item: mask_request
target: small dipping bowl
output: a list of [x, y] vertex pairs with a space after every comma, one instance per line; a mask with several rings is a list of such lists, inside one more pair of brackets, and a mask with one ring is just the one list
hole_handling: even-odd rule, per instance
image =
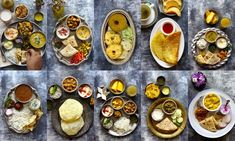
[[70, 34], [70, 31], [68, 27], [64, 26], [59, 26], [56, 30], [56, 34], [58, 38], [63, 39], [61, 40], [68, 38]]
[[[177, 106], [177, 105], [175, 101], [173, 100], [172, 100], [168, 99], [170, 100], [165, 100], [163, 104], [162, 109], [165, 114], [170, 115], [174, 114], [175, 110], [176, 112]], [[175, 109], [171, 112], [168, 112], [165, 108], [164, 106], [166, 106], [164, 105], [168, 106], [167, 103], [172, 103], [173, 105], [174, 107], [175, 105]]]
[[101, 111], [102, 115], [105, 117], [111, 117], [113, 115], [114, 111], [113, 107], [109, 105], [105, 105], [105, 107], [104, 105]]
[[230, 105], [228, 104], [225, 108], [225, 104], [222, 104], [220, 108], [220, 112], [221, 114], [226, 115], [230, 113], [231, 109]]
[[170, 87], [166, 86], [163, 86], [161, 89], [161, 93], [166, 96], [170, 95], [171, 92]]
[[63, 92], [61, 87], [59, 85], [55, 84], [51, 86], [50, 86], [48, 90], [48, 96], [49, 94], [50, 98], [55, 99], [59, 99], [62, 95]]
[[34, 15], [34, 20], [37, 22], [42, 22], [44, 18], [44, 14], [41, 12], [36, 12]]
[[[118, 95], [122, 94], [125, 90], [125, 84], [123, 80], [119, 79], [115, 79], [111, 81], [109, 85], [109, 90], [114, 94]], [[112, 86], [116, 83], [121, 83], [123, 86], [123, 90], [121, 91], [116, 90], [115, 92], [112, 88]], [[116, 89], [116, 88], [115, 87], [115, 89]]]
[[[209, 93], [205, 95], [202, 100], [202, 104], [203, 108], [207, 110], [207, 111], [214, 112], [219, 110], [222, 104], [222, 100], [220, 96], [218, 94], [214, 93]], [[213, 98], [214, 96], [218, 98], [219, 102], [218, 106], [214, 109], [210, 109], [210, 108], [206, 106], [209, 105], [209, 106], [212, 105], [212, 107], [215, 103], [206, 104], [204, 103], [208, 103], [212, 101], [209, 99], [213, 99], [213, 102], [215, 102], [215, 98]]]
[[164, 21], [161, 26], [161, 31], [164, 35], [168, 36], [174, 33], [176, 29], [175, 30], [175, 26], [173, 22], [168, 20], [166, 21]]
[[10, 23], [12, 19], [13, 15], [12, 17], [12, 14], [10, 10], [5, 9], [1, 11], [0, 15], [0, 19], [6, 24]]
[[[101, 120], [102, 124], [102, 126], [106, 129], [111, 129], [114, 123], [114, 122], [112, 118], [108, 118], [106, 117]], [[110, 124], [107, 124], [107, 122], [110, 122]]]
[[114, 108], [112, 109], [118, 110], [122, 109], [124, 105], [124, 101], [122, 97], [118, 96], [114, 97], [113, 98], [111, 101], [111, 106]]
[[80, 97], [84, 98], [88, 98], [92, 96], [93, 92], [92, 87], [88, 84], [81, 84], [78, 88], [78, 93]]
[[23, 17], [17, 17], [16, 15], [16, 18], [20, 20], [23, 20], [27, 18], [29, 14], [29, 10], [27, 6], [24, 4], [20, 4], [16, 6], [15, 10], [14, 14], [15, 12], [15, 16], [16, 14], [16, 12], [19, 7], [23, 7], [26, 8], [27, 13], [28, 14]]
[[33, 91], [31, 87], [32, 86], [30, 86], [26, 84], [22, 84], [18, 85], [15, 89], [15, 96], [16, 100], [22, 103], [28, 103], [30, 100], [31, 102], [31, 100], [33, 96]]
[[76, 31], [76, 34], [77, 38], [83, 41], [84, 41], [88, 40], [91, 36], [92, 32], [90, 28], [89, 27], [85, 25], [82, 25], [78, 27]]
[[219, 37], [216, 41], [216, 46], [221, 49], [223, 49], [227, 47], [228, 46], [228, 42], [226, 38], [222, 37]]
[[165, 84], [165, 77], [163, 76], [159, 76], [157, 79], [157, 85], [162, 86], [166, 85]]
[[[73, 76], [68, 76], [64, 78], [62, 82], [62, 87], [65, 92], [67, 92], [67, 93], [72, 93], [75, 92], [77, 89], [78, 88], [78, 80], [74, 77]], [[66, 86], [65, 85], [64, 83], [65, 83], [66, 80], [68, 82], [67, 80], [69, 79], [72, 79], [75, 80], [76, 85], [75, 88], [72, 89], [72, 90], [68, 90], [66, 87], [68, 87], [66, 83]], [[71, 81], [69, 80], [69, 81]], [[70, 83], [71, 83], [71, 82]]]
[[207, 42], [211, 43], [215, 43], [218, 37], [218, 35], [215, 31], [209, 30], [211, 31], [207, 31], [205, 34], [205, 38]]
[[[123, 110], [127, 115], [131, 115], [135, 113], [136, 113], [137, 109], [137, 106], [135, 102], [131, 100], [127, 101], [124, 105]], [[134, 110], [131, 112], [127, 112], [127, 109], [128, 111], [130, 107], [127, 107], [129, 103], [129, 106], [131, 103], [133, 107], [134, 105]]]

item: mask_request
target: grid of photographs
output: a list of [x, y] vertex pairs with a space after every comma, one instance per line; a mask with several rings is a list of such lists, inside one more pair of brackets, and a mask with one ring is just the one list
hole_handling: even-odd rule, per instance
[[232, 0], [0, 0], [0, 110], [0, 141], [62, 141], [66, 140], [87, 141], [205, 141], [233, 141], [235, 137], [235, 58], [234, 50], [235, 38], [235, 7]]

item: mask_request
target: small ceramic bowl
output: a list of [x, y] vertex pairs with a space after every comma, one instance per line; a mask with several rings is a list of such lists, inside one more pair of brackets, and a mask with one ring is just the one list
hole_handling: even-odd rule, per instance
[[[34, 95], [33, 90], [31, 86], [27, 84], [19, 84], [15, 89], [15, 99], [20, 102], [25, 104], [26, 103], [27, 103], [32, 100], [33, 96]], [[17, 97], [17, 95], [21, 95], [24, 94], [25, 96], [26, 93], [25, 88], [29, 89], [27, 90], [29, 94], [30, 95], [32, 95], [26, 100], [19, 99], [23, 96]], [[25, 87], [23, 93], [22, 90], [23, 88], [21, 87]]]
[[56, 30], [56, 35], [58, 38], [63, 40], [69, 37], [70, 33], [70, 31], [68, 27], [66, 26], [59, 26]]
[[[104, 117], [111, 117], [113, 115], [114, 111], [113, 107], [109, 105], [104, 105], [102, 108], [101, 112]], [[107, 109], [108, 107], [111, 111], [110, 110], [110, 114], [106, 114], [105, 111], [106, 113], [108, 109]]]
[[[176, 112], [177, 106], [177, 105], [175, 101], [173, 100], [167, 99], [169, 100], [165, 100], [163, 104], [162, 109], [165, 114], [170, 115], [174, 114], [175, 110]], [[164, 105], [168, 102], [169, 102], [173, 103], [175, 107], [174, 111], [170, 112], [166, 111], [166, 108], [165, 110]]]
[[78, 88], [78, 93], [80, 97], [85, 98], [90, 98], [92, 96], [93, 92], [93, 91], [92, 87], [88, 84], [81, 84]]
[[[55, 99], [59, 99], [62, 95], [63, 91], [61, 90], [63, 90], [59, 85], [55, 84], [51, 86], [50, 86], [48, 90], [48, 96], [49, 94], [50, 98]], [[57, 86], [56, 90], [54, 90], [53, 90], [55, 86]], [[52, 92], [53, 92], [55, 94], [52, 94]], [[59, 92], [58, 90], [59, 88]], [[52, 91], [56, 91], [54, 92]]]
[[[206, 32], [205, 35], [205, 40], [210, 43], [215, 43], [218, 38], [219, 37], [217, 32], [212, 30], [210, 30]], [[207, 37], [210, 32], [212, 33], [212, 32], [216, 34], [216, 38], [213, 40], [209, 40]]]
[[[34, 20], [37, 22], [42, 22], [44, 18], [44, 14], [43, 13], [38, 11], [38, 13], [37, 11], [34, 15]], [[41, 16], [41, 19], [37, 19], [37, 16]]]
[[[115, 79], [110, 82], [109, 89], [113, 94], [118, 95], [122, 94], [125, 90], [125, 84], [123, 80], [119, 79]], [[122, 83], [123, 85], [123, 90], [119, 92], [113, 90], [112, 88], [113, 84], [117, 81], [118, 81]]]
[[[131, 100], [127, 101], [124, 105], [123, 110], [127, 115], [130, 115], [135, 114], [137, 110], [137, 106], [135, 102]], [[134, 105], [135, 108], [133, 112], [128, 112], [126, 111], [126, 107], [125, 106], [129, 103], [135, 104]]]
[[[69, 15], [66, 20], [66, 26], [71, 30], [75, 30], [80, 26], [81, 22], [81, 18], [79, 16], [75, 15]], [[68, 21], [70, 17], [75, 17], [80, 20], [79, 21], [79, 22], [77, 26], [75, 27], [69, 27], [68, 22]]]
[[27, 18], [29, 14], [29, 10], [27, 6], [23, 4], [20, 4], [16, 6], [14, 13], [16, 15], [16, 12], [17, 9], [22, 6], [23, 7], [25, 7], [27, 12], [27, 15], [23, 17], [17, 17], [17, 15], [16, 17], [17, 19], [22, 20], [26, 19]]
[[[167, 20], [163, 22], [161, 26], [161, 31], [164, 35], [168, 36], [174, 33], [176, 29], [175, 26], [175, 25], [172, 21], [168, 20]], [[168, 24], [172, 25], [172, 29], [173, 28], [171, 32], [170, 33], [166, 33], [163, 28], [164, 26], [164, 25]]]
[[2, 10], [0, 14], [0, 18], [3, 22], [7, 24], [10, 23], [13, 17], [11, 12], [12, 11], [6, 9]]
[[[116, 97], [113, 97], [111, 101], [111, 107], [112, 105], [113, 109], [118, 110], [122, 109], [125, 103], [123, 102], [125, 102], [123, 98], [119, 96], [114, 96]], [[117, 103], [118, 102], [114, 100], [118, 100], [122, 102], [121, 105]]]
[[222, 100], [220, 96], [218, 94], [214, 93], [212, 94], [218, 97], [219, 99], [220, 104], [219, 104], [217, 108], [213, 110], [209, 109], [206, 105], [205, 107], [205, 99], [210, 93], [207, 94], [201, 99], [201, 101], [202, 99], [201, 104], [205, 110], [206, 108], [207, 111], [214, 112], [215, 112], [219, 110], [222, 104]]
[[[92, 32], [90, 28], [91, 27], [89, 27], [85, 25], [80, 25], [76, 30], [76, 34], [77, 38], [83, 41], [84, 41], [88, 40], [91, 36]], [[89, 36], [85, 37], [82, 37], [78, 34], [79, 30], [83, 29], [81, 28], [85, 28], [88, 29], [89, 33]]]
[[[78, 80], [74, 77], [72, 76], [68, 76], [64, 78], [62, 82], [62, 87], [64, 91], [68, 93], [72, 93], [76, 91], [78, 87]], [[71, 90], [67, 90], [69, 89], [65, 87], [71, 87], [66, 84], [65, 86], [64, 83], [67, 79], [71, 79], [75, 80], [75, 84], [76, 86]]]

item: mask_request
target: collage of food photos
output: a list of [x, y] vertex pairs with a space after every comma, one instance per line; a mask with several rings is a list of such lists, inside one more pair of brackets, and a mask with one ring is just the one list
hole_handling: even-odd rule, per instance
[[0, 0], [0, 104], [1, 108], [0, 121], [0, 141], [142, 141], [235, 141], [235, 54], [233, 48], [235, 44], [235, 9], [234, 0]]

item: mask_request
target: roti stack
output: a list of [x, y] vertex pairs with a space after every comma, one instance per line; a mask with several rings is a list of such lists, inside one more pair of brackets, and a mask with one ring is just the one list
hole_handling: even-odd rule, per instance
[[84, 125], [84, 119], [82, 118], [83, 110], [83, 105], [78, 101], [74, 99], [68, 99], [60, 106], [59, 110], [59, 114], [61, 118], [61, 127], [64, 132], [68, 135], [73, 136], [71, 135], [76, 135], [82, 128]]

